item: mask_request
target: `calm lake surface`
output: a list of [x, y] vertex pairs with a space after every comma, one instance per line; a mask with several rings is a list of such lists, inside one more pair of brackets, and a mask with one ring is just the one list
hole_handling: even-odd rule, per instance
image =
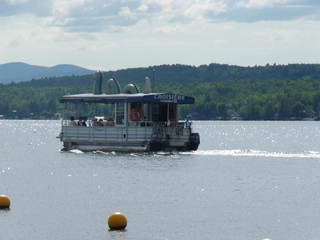
[[[201, 143], [198, 151], [189, 153], [151, 154], [129, 154], [73, 151], [67, 152], [60, 151], [62, 144], [56, 137], [60, 131], [60, 121], [0, 120], [1, 139], [0, 144], [0, 195], [7, 195], [11, 201], [10, 211], [0, 210], [0, 239], [20, 240], [24, 239], [101, 239], [134, 240], [147, 239], [180, 240], [212, 239], [223, 240], [260, 240], [267, 238], [274, 240], [318, 240], [320, 235], [320, 143], [320, 122], [195, 122], [195, 130], [200, 133]], [[110, 231], [107, 222], [110, 215], [115, 212], [123, 212], [129, 221], [125, 231]]]

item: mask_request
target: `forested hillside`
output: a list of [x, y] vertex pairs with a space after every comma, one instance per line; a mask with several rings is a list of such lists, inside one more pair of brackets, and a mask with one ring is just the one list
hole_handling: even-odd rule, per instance
[[[210, 64], [197, 67], [184, 65], [166, 65], [104, 72], [105, 83], [112, 76], [118, 80], [122, 88], [130, 82], [135, 82], [143, 89], [145, 76], [149, 76], [152, 83], [154, 78], [153, 92], [169, 92], [188, 95], [196, 98], [196, 104], [181, 107], [181, 113], [183, 118], [190, 114], [197, 119], [206, 120], [238, 118], [245, 120], [298, 120], [308, 118], [317, 118], [320, 110], [320, 64], [308, 64], [272, 65], [249, 67], [245, 67], [216, 64]], [[33, 80], [26, 82], [6, 84], [0, 84], [0, 114], [7, 118], [57, 118], [59, 113], [64, 107], [59, 103], [59, 99], [62, 95], [79, 93], [92, 92], [93, 82], [93, 75], [80, 76], [56, 77]]]

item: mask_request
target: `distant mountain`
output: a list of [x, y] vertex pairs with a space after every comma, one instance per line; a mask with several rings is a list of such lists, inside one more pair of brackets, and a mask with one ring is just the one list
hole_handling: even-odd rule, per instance
[[79, 76], [91, 74], [95, 72], [95, 71], [90, 70], [76, 66], [72, 65], [66, 64], [57, 65], [52, 67], [47, 67], [31, 65], [25, 63], [19, 62], [14, 63], [8, 63], [0, 65], [0, 83], [7, 84], [12, 82], [16, 82], [14, 83], [29, 81], [33, 79], [39, 79], [49, 77], [72, 76], [72, 75]]

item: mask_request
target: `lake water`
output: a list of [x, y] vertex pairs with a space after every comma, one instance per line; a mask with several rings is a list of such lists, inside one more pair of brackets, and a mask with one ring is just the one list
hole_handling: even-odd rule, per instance
[[[56, 137], [60, 130], [60, 121], [17, 121], [1, 120], [0, 125], [1, 138], [0, 143], [0, 195], [7, 195], [11, 201], [10, 211], [0, 210], [0, 239], [20, 240], [31, 239], [97, 239], [138, 240], [142, 239], [179, 240], [213, 239], [222, 240], [260, 240], [267, 238], [274, 240], [317, 240], [320, 235], [320, 144], [320, 122], [194, 122], [196, 130], [200, 133], [201, 143], [198, 151], [189, 153], [151, 154], [127, 154], [98, 152], [84, 153], [79, 151], [61, 152], [62, 144]], [[125, 231], [110, 231], [107, 222], [110, 215], [115, 212], [123, 212], [129, 221]]]

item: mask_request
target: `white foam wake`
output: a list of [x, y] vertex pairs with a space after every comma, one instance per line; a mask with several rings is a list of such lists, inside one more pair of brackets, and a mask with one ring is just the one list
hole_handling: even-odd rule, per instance
[[242, 156], [263, 157], [273, 157], [292, 158], [320, 158], [320, 152], [314, 151], [308, 151], [300, 153], [293, 153], [273, 152], [269, 152], [256, 150], [252, 150], [248, 149], [249, 150], [200, 150], [193, 152], [186, 152], [181, 154], [184, 154], [201, 155], [232, 156]]

